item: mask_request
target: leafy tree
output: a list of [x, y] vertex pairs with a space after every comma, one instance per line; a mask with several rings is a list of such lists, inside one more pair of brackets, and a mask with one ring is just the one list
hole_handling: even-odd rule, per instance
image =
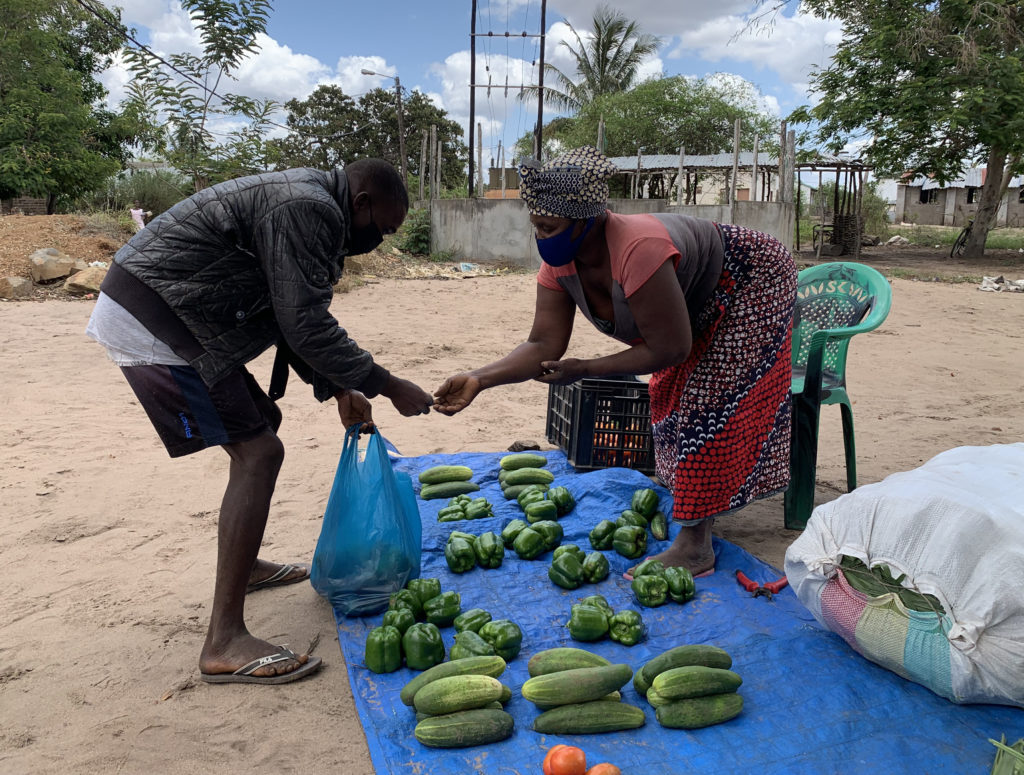
[[[621, 13], [601, 4], [595, 11], [592, 19], [593, 33], [584, 40], [576, 29], [569, 25], [576, 42], [575, 46], [565, 41], [560, 43], [569, 51], [576, 63], [576, 73], [567, 74], [549, 62], [545, 62], [544, 103], [557, 111], [575, 113], [600, 96], [625, 91], [635, 84], [640, 66], [644, 59], [658, 50], [660, 42], [656, 36], [642, 32], [637, 23], [629, 20]], [[520, 91], [519, 100], [536, 100], [539, 87], [530, 87]]]
[[[309, 166], [328, 170], [360, 158], [382, 158], [400, 168], [397, 103], [395, 91], [378, 87], [366, 93], [355, 103], [339, 86], [319, 86], [306, 100], [292, 100], [284, 105], [289, 112], [286, 122], [292, 131], [284, 138], [274, 143], [279, 153], [277, 167]], [[454, 187], [464, 182], [464, 166], [467, 160], [466, 147], [462, 141], [462, 127], [418, 90], [407, 95], [403, 90], [403, 121], [406, 134], [407, 168], [416, 176], [421, 175], [420, 164], [421, 132], [435, 125], [438, 137], [443, 143], [442, 186]]]
[[74, 2], [62, 0], [0, 0], [0, 15], [5, 20], [0, 38], [0, 198], [24, 194], [48, 197], [48, 211], [53, 212], [58, 197], [72, 197], [102, 185], [103, 181], [117, 170], [126, 153], [127, 134], [119, 117], [99, 107], [106, 92], [95, 76], [110, 64], [110, 56], [118, 50], [120, 41], [110, 25], [118, 23], [116, 13], [97, 8], [103, 19], [88, 13]]
[[830, 64], [813, 75], [812, 84], [823, 97], [817, 106], [798, 109], [792, 119], [817, 123], [816, 138], [832, 150], [838, 150], [852, 138], [867, 138], [864, 155], [884, 175], [899, 177], [907, 172], [929, 175], [943, 182], [956, 178], [967, 164], [986, 164], [987, 172], [966, 253], [969, 258], [983, 256], [985, 240], [1011, 176], [1021, 171], [1024, 135], [1024, 11], [1017, 0], [942, 0], [804, 0], [803, 6], [819, 17], [839, 18], [844, 23], [844, 36]]
[[[145, 50], [128, 48], [124, 54], [135, 79], [124, 107], [126, 112], [144, 122], [146, 129], [139, 131], [143, 149], [163, 154], [176, 167], [191, 176], [196, 192], [212, 183], [265, 170], [273, 153], [265, 138], [271, 115], [277, 107], [275, 103], [222, 92], [221, 88], [246, 57], [258, 50], [257, 35], [265, 32], [271, 6], [269, 0], [181, 0], [200, 36], [203, 51], [200, 56], [184, 53], [167, 56], [171, 69]], [[208, 125], [212, 116], [228, 116], [241, 121], [246, 125], [219, 141]], [[166, 124], [166, 131], [161, 131], [160, 124]]]

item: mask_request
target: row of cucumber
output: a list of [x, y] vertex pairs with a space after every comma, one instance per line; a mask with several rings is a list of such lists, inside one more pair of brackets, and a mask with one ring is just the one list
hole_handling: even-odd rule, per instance
[[450, 498], [475, 492], [480, 489], [478, 485], [470, 481], [473, 476], [473, 472], [468, 466], [454, 465], [440, 465], [426, 469], [419, 474], [418, 478], [421, 484], [420, 497], [425, 500], [444, 498]]
[[743, 697], [737, 693], [743, 679], [731, 669], [733, 659], [723, 650], [712, 646], [690, 645], [671, 649], [647, 663], [634, 677], [634, 688], [645, 697], [655, 709], [657, 721], [663, 726], [671, 728], [697, 729], [725, 722], [739, 715], [743, 708]]
[[532, 729], [543, 734], [585, 734], [633, 729], [643, 726], [647, 720], [643, 709], [621, 701], [620, 689], [628, 683], [633, 675], [632, 667], [625, 664], [612, 664], [585, 651], [587, 664], [576, 668], [577, 661], [562, 648], [554, 655], [544, 652], [535, 656], [548, 672], [532, 675], [522, 686], [521, 695], [533, 703], [543, 712], [533, 720]]

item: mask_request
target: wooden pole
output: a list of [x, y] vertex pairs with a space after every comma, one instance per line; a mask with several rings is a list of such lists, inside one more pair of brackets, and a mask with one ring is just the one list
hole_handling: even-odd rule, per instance
[[[478, 145], [477, 151], [478, 155], [478, 171], [477, 169], [478, 180], [477, 195], [482, 197], [484, 193], [482, 156], [482, 140]], [[482, 139], [482, 127], [479, 122], [477, 125], [477, 137]]]
[[438, 153], [437, 129], [436, 125], [431, 125], [430, 130], [430, 167], [429, 171], [430, 177], [430, 199], [434, 200], [439, 198], [437, 184], [437, 170], [439, 166]]
[[437, 161], [435, 175], [435, 186], [437, 193], [437, 198], [441, 199], [442, 183], [443, 177], [442, 173], [443, 163], [443, 139], [438, 136], [436, 156]]
[[421, 132], [421, 149], [419, 169], [419, 199], [421, 202], [424, 198], [424, 193], [426, 177], [426, 160], [428, 136], [428, 131], [424, 128]]
[[778, 170], [779, 182], [777, 190], [777, 201], [784, 201], [783, 195], [784, 191], [785, 160], [787, 153], [787, 122], [783, 120], [781, 123], [781, 129], [778, 160]]
[[753, 147], [753, 162], [751, 175], [750, 196], [750, 201], [758, 201], [759, 195], [757, 182], [758, 176], [758, 162], [759, 140], [759, 136], [755, 135]]
[[684, 173], [684, 159], [685, 157], [684, 148], [681, 144], [679, 152], [679, 167], [677, 179], [677, 194], [676, 198], [678, 206], [684, 204], [683, 195], [684, 191], [683, 187]]

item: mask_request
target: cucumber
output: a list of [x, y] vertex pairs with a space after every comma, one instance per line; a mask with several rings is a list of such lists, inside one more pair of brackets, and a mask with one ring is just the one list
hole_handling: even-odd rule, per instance
[[[608, 694], [592, 702], [621, 702], [622, 697], [620, 691], [616, 691]], [[551, 705], [543, 703], [534, 703], [537, 708], [542, 711], [546, 711], [558, 707], [562, 707], [559, 705]]]
[[671, 669], [661, 673], [654, 679], [651, 688], [664, 698], [671, 700], [689, 699], [703, 696], [736, 692], [742, 683], [742, 677], [730, 670], [700, 666], [686, 666]]
[[452, 676], [436, 680], [419, 690], [414, 696], [414, 706], [417, 711], [435, 715], [439, 715], [480, 708], [499, 700], [502, 694], [502, 683], [495, 678], [485, 675], [470, 675]]
[[529, 701], [542, 703], [548, 705], [560, 705], [582, 703], [599, 699], [610, 693], [619, 689], [631, 679], [632, 673], [630, 666], [625, 664], [618, 664], [608, 666], [579, 668], [566, 670], [530, 678], [522, 686], [522, 696]]
[[428, 747], [445, 748], [459, 748], [494, 743], [508, 738], [512, 734], [514, 726], [513, 718], [503, 710], [491, 709], [479, 709], [426, 718], [417, 724], [414, 733], [417, 740]]
[[658, 674], [672, 668], [690, 665], [700, 665], [723, 669], [731, 668], [732, 660], [728, 653], [718, 647], [701, 644], [690, 644], [673, 648], [648, 661], [642, 668], [636, 671], [633, 682], [634, 687], [639, 694], [644, 695], [651, 686], [654, 679]]
[[504, 704], [510, 701], [512, 696], [512, 692], [510, 687], [506, 685], [502, 684], [502, 691], [500, 696], [498, 700], [499, 706]]
[[611, 663], [603, 657], [583, 649], [568, 647], [556, 647], [536, 653], [530, 659], [527, 666], [530, 677], [534, 677], [576, 668], [609, 666]]
[[420, 473], [418, 477], [421, 484], [436, 484], [457, 481], [467, 481], [471, 479], [473, 475], [473, 471], [469, 468], [465, 466], [455, 465], [440, 465], [425, 470]]
[[509, 472], [505, 479], [505, 484], [509, 487], [524, 484], [543, 484], [550, 485], [554, 479], [554, 475], [549, 471], [538, 468], [520, 468]]
[[729, 721], [739, 715], [743, 708], [743, 699], [740, 694], [728, 693], [709, 696], [673, 701], [656, 708], [656, 718], [662, 726], [672, 728], [697, 729]]
[[440, 483], [423, 485], [420, 491], [420, 497], [425, 500], [444, 498], [451, 498], [452, 496], [474, 492], [480, 490], [479, 486], [471, 482], [465, 481], [449, 481]]
[[620, 731], [638, 728], [645, 724], [646, 717], [642, 708], [622, 703], [599, 701], [563, 705], [544, 712], [534, 719], [532, 729], [540, 733], [549, 734], [587, 734]]
[[447, 677], [465, 675], [484, 675], [496, 678], [502, 674], [506, 667], [505, 660], [498, 656], [477, 656], [438, 664], [422, 672], [405, 685], [400, 693], [400, 699], [406, 706], [413, 706], [416, 693], [425, 686], [434, 681]]
[[653, 687], [647, 690], [646, 698], [651, 705], [656, 708], [673, 701], [662, 697]]
[[502, 457], [499, 464], [502, 469], [507, 471], [511, 471], [523, 468], [542, 468], [546, 466], [547, 460], [544, 456], [530, 453], [521, 453]]

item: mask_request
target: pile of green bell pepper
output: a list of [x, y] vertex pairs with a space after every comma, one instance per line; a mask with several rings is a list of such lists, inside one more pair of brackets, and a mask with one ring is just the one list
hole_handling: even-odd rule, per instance
[[483, 625], [477, 634], [493, 647], [496, 654], [508, 662], [515, 658], [521, 650], [522, 638], [522, 630], [511, 620], [493, 620]]
[[678, 603], [685, 603], [694, 598], [696, 590], [692, 574], [684, 567], [664, 567], [663, 563], [654, 559], [647, 559], [636, 567], [633, 572], [632, 590], [640, 604], [649, 607], [660, 606], [670, 599]]
[[663, 575], [650, 574], [642, 576], [634, 576], [631, 584], [632, 590], [639, 604], [646, 607], [656, 607], [662, 605], [666, 602], [668, 591], [668, 585]]
[[502, 565], [504, 554], [504, 547], [501, 537], [490, 531], [478, 536], [454, 530], [449, 536], [445, 548], [445, 558], [449, 568], [454, 573], [465, 573], [479, 565], [486, 569], [495, 569]]
[[555, 549], [552, 560], [552, 564], [548, 572], [549, 578], [556, 584], [566, 589], [575, 589], [585, 583], [597, 583], [607, 578], [610, 570], [608, 560], [599, 552], [592, 552], [587, 556], [579, 546], [572, 544], [562, 545]]
[[453, 497], [438, 513], [438, 522], [447, 522], [493, 517], [493, 505], [484, 497], [472, 498], [468, 495], [464, 494]]
[[449, 568], [453, 573], [464, 573], [476, 567], [476, 557], [473, 542], [461, 536], [452, 534], [446, 543], [444, 552], [446, 561]]
[[632, 610], [614, 611], [602, 595], [593, 595], [572, 606], [569, 620], [566, 624], [573, 639], [588, 642], [600, 640], [607, 636], [624, 645], [631, 646], [641, 641], [644, 634], [644, 626], [640, 614]]

